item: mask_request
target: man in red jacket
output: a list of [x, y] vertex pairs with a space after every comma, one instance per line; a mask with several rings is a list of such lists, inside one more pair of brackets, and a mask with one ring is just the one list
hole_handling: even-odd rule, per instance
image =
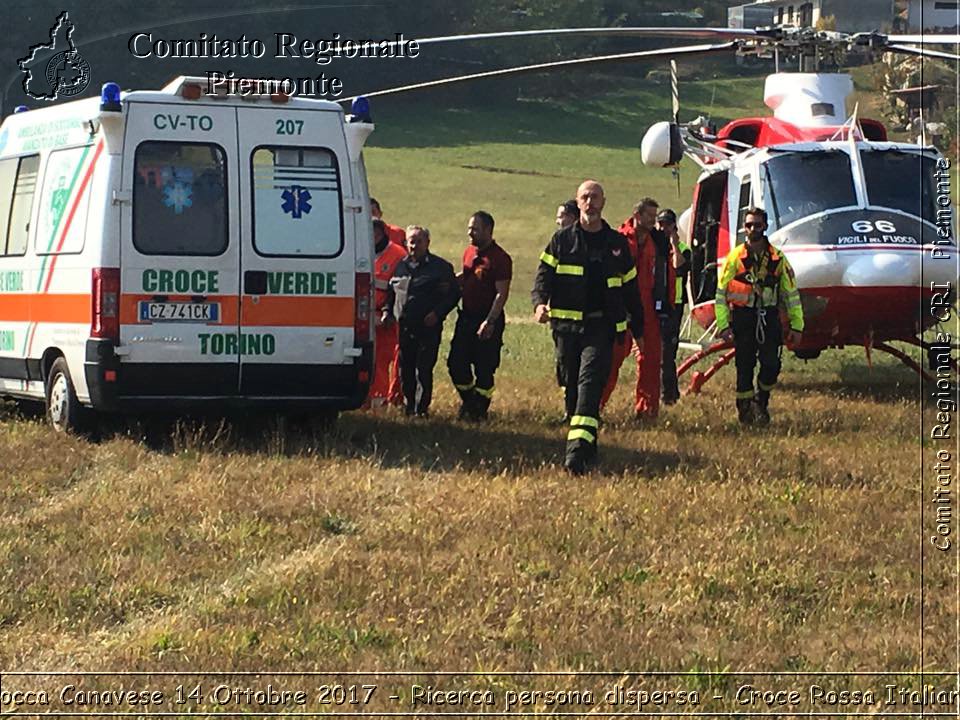
[[[658, 416], [661, 386], [661, 323], [670, 318], [675, 284], [675, 271], [671, 258], [670, 241], [656, 226], [659, 205], [654, 199], [646, 197], [635, 206], [633, 214], [619, 227], [619, 232], [627, 237], [631, 252], [635, 260], [638, 274], [638, 286], [644, 310], [644, 317], [651, 319], [644, 323], [643, 349], [635, 349], [637, 364], [637, 379], [635, 397], [635, 411], [639, 420], [652, 420]], [[605, 405], [615, 388], [622, 363], [631, 351], [633, 343], [628, 334], [625, 343], [615, 345], [613, 361], [601, 403]]]

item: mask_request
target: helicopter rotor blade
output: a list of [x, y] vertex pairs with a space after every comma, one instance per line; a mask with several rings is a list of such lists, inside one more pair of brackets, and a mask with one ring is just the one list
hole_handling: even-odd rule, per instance
[[680, 108], [678, 80], [678, 71], [676, 61], [672, 58], [670, 62], [671, 74], [672, 108], [674, 123], [679, 123], [679, 112]]
[[921, 48], [904, 45], [894, 44], [889, 44], [885, 49], [890, 51], [930, 58], [953, 60], [960, 60], [960, 55], [932, 50], [927, 48]]
[[417, 43], [421, 46], [433, 44], [481, 40], [554, 36], [621, 37], [631, 37], [688, 38], [714, 40], [719, 38], [738, 39], [755, 38], [764, 34], [750, 29], [720, 28], [638, 27], [601, 27], [599, 28], [560, 28], [537, 30], [513, 31], [418, 38]]
[[915, 34], [913, 35], [887, 35], [886, 40], [890, 43], [929, 44], [960, 44], [960, 35]]
[[[578, 65], [610, 63], [664, 56], [702, 54], [735, 50], [738, 42], [733, 41], [725, 43], [708, 44], [677, 47], [574, 59], [507, 68], [424, 82], [360, 94], [367, 98], [448, 85], [473, 80], [537, 72]], [[358, 96], [342, 98], [338, 102], [350, 102]]]

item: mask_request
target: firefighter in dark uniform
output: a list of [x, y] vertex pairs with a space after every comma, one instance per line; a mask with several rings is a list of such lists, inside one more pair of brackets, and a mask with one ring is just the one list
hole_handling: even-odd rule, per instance
[[459, 314], [448, 357], [448, 370], [461, 399], [460, 419], [481, 421], [486, 419], [494, 390], [494, 374], [499, 365], [505, 322], [504, 307], [508, 298], [512, 274], [512, 258], [493, 238], [494, 218], [488, 213], [480, 209], [471, 216], [468, 227], [469, 244], [465, 249], [462, 260], [462, 271], [459, 277], [462, 295], [462, 309]]
[[636, 282], [637, 273], [626, 239], [603, 220], [601, 214], [605, 201], [602, 186], [589, 179], [579, 186], [576, 198], [580, 215], [577, 223], [555, 233], [541, 256], [532, 294], [536, 321], [543, 323], [551, 321], [558, 363], [565, 389], [565, 407], [570, 419], [564, 466], [573, 474], [583, 474], [596, 462], [600, 399], [609, 373], [614, 342], [623, 340], [629, 321], [635, 338], [643, 339], [643, 312]]
[[457, 304], [460, 294], [452, 265], [444, 259], [429, 253], [430, 234], [428, 229], [416, 225], [406, 228], [407, 257], [399, 262], [393, 276], [389, 282], [389, 302], [384, 311], [384, 322], [389, 322], [388, 313], [399, 322], [399, 367], [406, 415], [427, 416], [432, 396], [433, 371], [438, 355], [444, 319]]

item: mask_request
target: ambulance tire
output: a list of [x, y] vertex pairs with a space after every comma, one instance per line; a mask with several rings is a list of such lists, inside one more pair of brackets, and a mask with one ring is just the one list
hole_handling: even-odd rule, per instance
[[56, 431], [71, 434], [78, 434], [86, 428], [84, 409], [78, 399], [69, 372], [66, 360], [62, 357], [58, 357], [53, 363], [48, 374], [46, 382], [46, 416], [49, 423]]

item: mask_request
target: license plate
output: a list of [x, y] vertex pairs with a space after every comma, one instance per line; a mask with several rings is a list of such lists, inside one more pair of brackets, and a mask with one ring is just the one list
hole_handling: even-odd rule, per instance
[[220, 316], [220, 303], [189, 303], [140, 301], [139, 306], [139, 318], [141, 322], [190, 322], [213, 323], [219, 322]]

